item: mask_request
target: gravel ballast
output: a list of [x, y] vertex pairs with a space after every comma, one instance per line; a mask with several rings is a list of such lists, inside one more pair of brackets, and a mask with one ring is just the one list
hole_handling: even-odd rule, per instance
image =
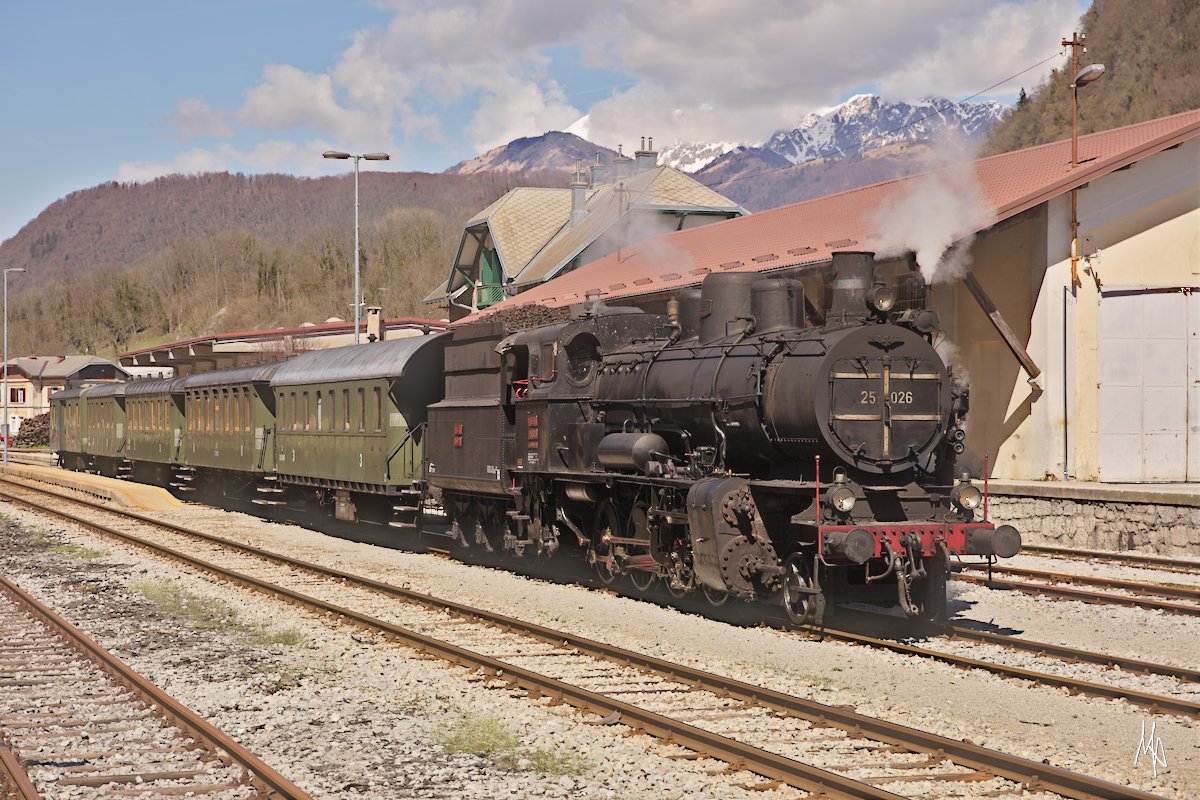
[[[411, 652], [321, 625], [318, 637], [310, 617], [267, 601], [238, 595], [239, 612], [249, 620], [263, 619], [305, 632], [305, 644], [251, 656], [233, 655], [203, 669], [216, 682], [205, 710], [234, 721], [233, 728], [215, 720], [255, 751], [281, 755], [269, 761], [282, 768], [293, 758], [303, 772], [283, 770], [304, 786], [309, 777], [331, 797], [352, 790], [367, 796], [480, 796], [669, 797], [796, 796], [790, 789], [764, 793], [736, 789], [735, 783], [756, 781], [750, 776], [708, 776], [715, 765], [664, 759], [674, 749], [579, 722], [581, 717], [561, 708], [539, 708], [471, 681], [467, 673], [412, 658]], [[199, 507], [154, 516], [252, 544], [707, 669], [827, 703], [853, 706], [865, 713], [1179, 798], [1200, 795], [1200, 762], [1193, 720], [1157, 717], [1169, 764], [1156, 780], [1144, 758], [1132, 765], [1143, 719], [1155, 719], [1124, 703], [1070, 696], [1065, 692], [835, 642], [816, 642], [769, 629], [741, 628], [655, 605], [572, 586], [555, 585], [453, 561], [342, 541], [297, 528]], [[1197, 620], [1138, 610], [1090, 606], [955, 585], [952, 606], [960, 618], [1038, 639], [1193, 666]], [[590, 764], [581, 774], [554, 776], [498, 768], [483, 758], [445, 755], [437, 743], [437, 728], [484, 709], [518, 733], [524, 753], [553, 747]], [[87, 534], [69, 533], [70, 541], [115, 553], [94, 567], [117, 561], [129, 575], [171, 575], [196, 592], [229, 596], [231, 592]], [[151, 664], [160, 657], [176, 683], [188, 684], [214, 636], [207, 631], [192, 652], [172, 641], [169, 653], [134, 653]], [[426, 777], [421, 784], [383, 785], [383, 763], [397, 760]], [[366, 757], [378, 786], [336, 785]], [[379, 696], [405, 698], [386, 720], [378, 719]], [[48, 524], [15, 509], [8, 514], [44, 528]], [[273, 671], [247, 667], [273, 662], [294, 665]], [[317, 759], [304, 751], [316, 739], [325, 750]], [[313, 730], [310, 738], [293, 739], [304, 725]], [[337, 779], [328, 777], [332, 760], [341, 764]], [[220, 647], [238, 653], [236, 640]], [[1045, 667], [1030, 655], [1027, 667]]]

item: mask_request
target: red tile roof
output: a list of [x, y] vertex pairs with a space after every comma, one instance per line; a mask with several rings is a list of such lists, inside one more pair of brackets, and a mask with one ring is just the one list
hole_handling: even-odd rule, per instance
[[902, 243], [885, 241], [881, 232], [882, 208], [903, 198], [919, 179], [965, 169], [974, 170], [989, 215], [973, 230], [959, 231], [958, 237], [972, 234], [1129, 164], [1200, 135], [1200, 109], [1081, 137], [1078, 141], [1079, 165], [1070, 168], [1070, 139], [981, 159], [967, 164], [890, 181], [642, 241], [461, 320], [460, 324], [495, 311], [529, 303], [559, 306], [581, 301], [591, 290], [611, 299], [653, 294], [699, 283], [706, 273], [720, 271], [764, 271], [828, 260], [834, 250], [853, 249], [881, 250]]

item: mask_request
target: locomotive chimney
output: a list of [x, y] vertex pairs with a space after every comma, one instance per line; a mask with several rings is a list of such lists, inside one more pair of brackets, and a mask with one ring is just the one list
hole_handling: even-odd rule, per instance
[[868, 314], [867, 303], [867, 292], [871, 289], [874, 275], [874, 252], [843, 251], [832, 253], [832, 261], [834, 274], [832, 296], [827, 319], [839, 315], [862, 317]]

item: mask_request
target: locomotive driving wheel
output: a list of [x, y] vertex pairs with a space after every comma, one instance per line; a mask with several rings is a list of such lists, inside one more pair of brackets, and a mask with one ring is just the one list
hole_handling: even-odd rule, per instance
[[795, 625], [809, 625], [819, 620], [823, 611], [824, 599], [813, 575], [809, 559], [802, 553], [794, 553], [785, 561], [782, 591], [782, 603], [789, 618]]

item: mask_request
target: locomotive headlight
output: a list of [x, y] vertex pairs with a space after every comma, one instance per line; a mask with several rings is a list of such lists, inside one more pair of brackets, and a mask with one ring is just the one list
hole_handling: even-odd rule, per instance
[[951, 495], [952, 502], [959, 507], [966, 510], [973, 510], [977, 508], [981, 505], [983, 497], [982, 492], [967, 480], [956, 485]]
[[826, 501], [828, 505], [836, 511], [840, 513], [846, 514], [852, 511], [856, 503], [856, 498], [853, 490], [846, 486], [841, 485], [831, 487], [826, 494]]
[[890, 289], [883, 285], [877, 284], [867, 293], [867, 302], [871, 309], [879, 313], [887, 313], [894, 307], [896, 299], [895, 295]]

